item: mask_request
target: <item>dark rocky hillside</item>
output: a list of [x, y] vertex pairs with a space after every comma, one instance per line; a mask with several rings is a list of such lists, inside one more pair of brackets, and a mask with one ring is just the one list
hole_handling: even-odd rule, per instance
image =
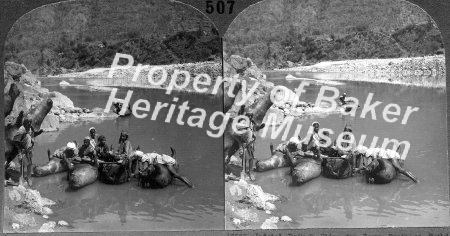
[[307, 0], [303, 1], [287, 0], [266, 0], [248, 8], [238, 16], [230, 26], [224, 38], [225, 50], [225, 56], [238, 55], [251, 58], [258, 67], [265, 69], [282, 68], [303, 65], [311, 65], [322, 61], [377, 58], [393, 58], [432, 55], [444, 53], [440, 32], [430, 17], [420, 8], [406, 1], [390, 0], [361, 0], [357, 1], [349, 0]]
[[116, 52], [124, 53], [133, 55], [136, 63], [149, 64], [155, 65], [220, 60], [221, 50], [220, 38], [210, 21], [196, 10], [172, 1], [154, 0], [139, 1], [135, 0], [128, 1], [116, 0], [90, 0], [88, 1], [72, 1], [49, 5], [36, 9], [20, 18], [9, 33], [6, 44], [5, 52], [6, 60], [23, 64], [34, 73], [42, 75], [63, 73], [67, 71], [78, 71], [96, 67], [109, 67]]

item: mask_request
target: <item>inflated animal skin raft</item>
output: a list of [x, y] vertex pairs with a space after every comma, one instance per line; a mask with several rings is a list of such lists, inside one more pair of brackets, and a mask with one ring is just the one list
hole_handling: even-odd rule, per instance
[[69, 187], [72, 188], [77, 189], [93, 183], [97, 180], [99, 174], [98, 167], [93, 166], [89, 164], [76, 164], [76, 168], [69, 174], [68, 182], [69, 180]]
[[[41, 177], [46, 176], [52, 174], [64, 172], [69, 170], [69, 166], [62, 159], [55, 157], [51, 157], [50, 155], [50, 151], [48, 151], [48, 156], [49, 160], [46, 164], [38, 166], [35, 166], [33, 170], [33, 176], [36, 177]], [[71, 161], [70, 158], [69, 161]]]
[[[267, 159], [263, 160], [258, 160], [255, 164], [256, 168], [254, 169], [258, 172], [262, 172], [278, 168], [288, 167], [292, 165], [291, 164], [290, 158], [286, 155], [286, 148], [282, 146], [286, 144], [285, 143], [281, 143], [275, 150], [272, 144], [270, 144], [271, 157]], [[295, 157], [300, 157], [301, 159], [300, 155]]]
[[[184, 177], [177, 174], [173, 174], [169, 169], [166, 164], [161, 164], [157, 162], [150, 163], [144, 160], [142, 168], [140, 168], [138, 176], [139, 185], [144, 188], [165, 188], [173, 182], [174, 178], [178, 178], [183, 182], [190, 187], [192, 187], [192, 185], [188, 179]], [[172, 152], [171, 156], [174, 160], [176, 157], [176, 151], [171, 146], [171, 152]], [[178, 173], [179, 165], [180, 164], [176, 163], [172, 165], [176, 173], [177, 171]]]
[[261, 160], [256, 162], [255, 167], [256, 165], [256, 171], [258, 172], [262, 172], [278, 168], [286, 167], [290, 167], [290, 163], [282, 152], [275, 151], [271, 157], [265, 160]]
[[353, 170], [352, 164], [350, 159], [335, 157], [333, 158], [324, 158], [324, 159], [322, 163], [322, 175], [327, 178], [340, 179], [344, 179], [352, 176], [352, 168]]
[[165, 165], [159, 164], [154, 164], [152, 170], [153, 171], [144, 172], [140, 179], [140, 183], [141, 187], [147, 187], [156, 189], [159, 188], [164, 188], [171, 184], [173, 180], [174, 179], [172, 175]]
[[127, 163], [124, 164], [120, 163], [100, 163], [99, 171], [99, 178], [100, 182], [108, 184], [121, 184], [129, 181], [129, 173], [126, 167]]
[[33, 172], [33, 176], [36, 177], [41, 177], [46, 176], [52, 174], [64, 172], [69, 170], [69, 169], [67, 165], [63, 160], [58, 158], [52, 157], [46, 164], [39, 166], [35, 166]]
[[403, 168], [404, 163], [404, 159], [401, 159], [401, 154], [402, 152], [401, 147], [398, 147], [396, 151], [392, 150], [386, 150], [379, 148], [367, 148], [362, 146], [358, 146], [358, 152], [362, 154], [361, 159], [362, 157], [361, 164], [365, 167], [363, 167], [366, 177], [368, 183], [379, 184], [385, 184], [389, 183], [396, 178], [398, 174], [402, 174], [406, 176], [412, 180], [416, 183], [418, 182], [417, 178], [409, 171]]
[[292, 183], [295, 185], [300, 185], [320, 176], [321, 174], [321, 162], [322, 161], [311, 158], [303, 158], [297, 161], [297, 165], [292, 169]]
[[409, 171], [403, 169], [402, 164], [399, 160], [395, 159], [388, 159], [378, 158], [373, 160], [366, 169], [366, 178], [368, 183], [379, 184], [385, 184], [389, 183], [396, 178], [399, 174], [403, 174], [412, 180], [416, 183], [418, 182], [417, 178]]
[[[254, 169], [258, 172], [262, 172], [278, 168], [288, 167], [291, 166], [291, 162], [289, 157], [283, 152], [274, 150], [272, 145], [272, 143], [270, 147], [272, 155], [270, 158], [263, 160], [259, 160], [255, 163], [256, 169]], [[306, 152], [302, 152], [297, 154], [295, 154], [294, 162], [298, 162], [296, 161], [303, 158], [310, 158], [314, 157], [314, 153], [310, 151]], [[296, 163], [293, 164], [296, 165]]]

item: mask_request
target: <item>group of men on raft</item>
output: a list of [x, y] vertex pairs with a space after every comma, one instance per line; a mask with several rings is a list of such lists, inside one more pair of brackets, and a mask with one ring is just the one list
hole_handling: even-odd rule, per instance
[[[319, 136], [319, 132], [320, 126], [319, 122], [312, 122], [313, 132], [308, 134], [310, 138], [306, 141], [301, 141], [300, 137], [295, 136], [288, 141], [280, 144], [275, 150], [272, 145], [270, 147], [272, 157], [266, 160], [259, 161], [255, 161], [254, 152], [256, 136], [254, 133], [266, 125], [264, 123], [256, 127], [251, 113], [246, 115], [250, 121], [249, 123], [243, 119], [238, 122], [238, 129], [249, 131], [235, 137], [240, 144], [243, 152], [243, 158], [242, 165], [243, 171], [252, 181], [255, 178], [251, 170], [253, 170], [253, 163], [255, 163], [255, 170], [259, 172], [281, 167], [286, 167], [290, 166], [293, 168], [304, 158], [310, 158], [315, 160], [325, 168], [326, 172], [326, 176], [333, 178], [345, 178], [353, 175], [357, 172], [368, 169], [369, 164], [378, 158], [391, 160], [393, 167], [397, 171], [407, 176], [417, 183], [417, 179], [408, 171], [404, 170], [401, 166], [402, 161], [398, 152], [393, 150], [386, 150], [379, 148], [369, 148], [360, 145], [356, 146], [356, 141], [350, 142], [350, 135], [344, 135], [343, 139], [348, 141], [341, 143], [340, 148], [336, 144], [336, 140], [324, 148], [324, 144], [328, 141]], [[338, 98], [342, 106], [346, 105], [352, 102], [351, 100], [346, 100], [348, 94], [344, 93]], [[352, 128], [346, 125], [343, 131], [352, 133]], [[231, 179], [238, 179], [232, 174], [226, 176], [226, 180]], [[228, 170], [229, 157], [227, 157], [225, 164]], [[329, 132], [325, 130], [322, 134], [329, 137]]]
[[[177, 171], [175, 167], [177, 163], [176, 159], [166, 154], [159, 154], [155, 152], [149, 153], [144, 153], [139, 150], [133, 150], [131, 143], [129, 140], [128, 133], [124, 131], [121, 132], [119, 140], [119, 147], [116, 153], [106, 144], [106, 137], [103, 135], [98, 136], [96, 141], [96, 129], [92, 126], [89, 130], [89, 136], [85, 137], [82, 146], [77, 150], [76, 142], [69, 142], [66, 147], [59, 151], [55, 152], [56, 157], [63, 159], [71, 166], [70, 164], [79, 163], [89, 163], [101, 168], [101, 171], [106, 171], [106, 165], [101, 164], [119, 164], [123, 167], [116, 172], [108, 174], [113, 178], [112, 182], [119, 182], [118, 178], [122, 177], [124, 172], [126, 173], [127, 182], [131, 178], [135, 178], [152, 164], [158, 164], [165, 165], [172, 175], [184, 182], [187, 186], [192, 187], [192, 183], [185, 177], [180, 175]], [[69, 168], [68, 176], [73, 169], [74, 168]]]
[[[144, 153], [139, 150], [133, 150], [127, 131], [122, 131], [119, 140], [119, 147], [115, 153], [112, 148], [108, 146], [106, 137], [102, 135], [97, 136], [95, 127], [89, 128], [89, 135], [85, 137], [81, 146], [78, 146], [76, 141], [68, 142], [66, 146], [55, 151], [51, 157], [58, 158], [64, 161], [65, 165], [68, 166], [68, 178], [75, 169], [78, 164], [89, 164], [100, 169], [100, 175], [104, 174], [109, 175], [112, 183], [126, 182], [131, 178], [137, 178], [142, 171], [146, 170], [150, 165], [155, 164], [165, 165], [174, 178], [178, 178], [183, 182], [190, 187], [194, 186], [186, 177], [179, 175], [175, 167], [177, 161], [171, 156], [164, 154], [159, 154], [155, 152], [149, 153]], [[35, 136], [33, 131], [29, 129], [31, 128], [25, 120], [23, 129], [21, 128], [18, 133], [18, 140], [24, 140], [23, 151], [27, 160], [27, 181], [31, 187], [31, 172], [32, 144]], [[119, 165], [121, 168], [116, 168], [114, 172], [106, 173], [112, 168], [107, 168], [112, 165]], [[125, 181], [119, 179], [125, 177]]]
[[[375, 159], [380, 158], [390, 160], [396, 160], [392, 163], [399, 173], [405, 174], [415, 182], [417, 182], [416, 178], [408, 171], [406, 171], [400, 166], [399, 161], [401, 161], [400, 154], [396, 151], [390, 149], [386, 150], [379, 148], [368, 148], [362, 145], [357, 146], [355, 141], [349, 143], [350, 135], [344, 135], [343, 139], [348, 141], [340, 143], [342, 148], [337, 147], [336, 140], [325, 147], [326, 140], [319, 136], [319, 132], [320, 126], [319, 122], [312, 122], [313, 131], [309, 134], [310, 138], [306, 142], [302, 142], [299, 137], [295, 136], [291, 138], [287, 141], [280, 144], [274, 149], [271, 143], [271, 152], [273, 156], [266, 160], [256, 161], [255, 170], [259, 172], [281, 167], [288, 166], [295, 167], [302, 158], [311, 158], [317, 160], [327, 171], [327, 176], [334, 178], [344, 178], [352, 176], [357, 172], [367, 170], [368, 165]], [[255, 176], [249, 171], [253, 169], [254, 156], [249, 154], [249, 168], [244, 170], [252, 181]], [[353, 129], [349, 126], [345, 126], [344, 131], [352, 133]], [[344, 160], [346, 164], [338, 163], [334, 160]], [[329, 132], [325, 131], [322, 134], [329, 137]], [[283, 157], [273, 155], [278, 153]], [[254, 150], [247, 152], [253, 154]], [[280, 161], [279, 158], [285, 159]]]

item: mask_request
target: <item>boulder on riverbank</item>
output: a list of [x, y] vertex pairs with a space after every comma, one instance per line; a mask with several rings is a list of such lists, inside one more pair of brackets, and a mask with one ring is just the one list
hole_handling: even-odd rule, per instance
[[[263, 191], [263, 189], [258, 185], [248, 183], [243, 179], [233, 182], [226, 182], [225, 187], [225, 197], [226, 201], [225, 205], [226, 223], [226, 229], [246, 229], [263, 228], [261, 229], [277, 228], [277, 224], [279, 223], [280, 217], [272, 215], [277, 210], [276, 204], [280, 201], [280, 197]], [[283, 216], [286, 223], [283, 224], [289, 224], [293, 220], [289, 217]]]
[[[224, 78], [233, 78], [237, 76], [238, 80], [246, 82], [246, 89], [247, 93], [256, 83], [260, 83], [259, 84], [255, 91], [251, 95], [245, 103], [244, 105], [248, 108], [257, 104], [261, 101], [266, 94], [274, 87], [274, 84], [266, 81], [266, 77], [256, 66], [251, 60], [250, 58], [245, 58], [235, 55], [231, 55], [224, 63]], [[229, 111], [232, 117], [237, 116], [240, 106], [236, 106], [236, 102], [242, 100], [242, 89], [236, 96], [235, 103]], [[224, 88], [226, 93], [229, 85], [228, 86], [227, 83]]]
[[257, 80], [257, 81], [261, 81], [266, 80], [266, 77], [253, 62], [250, 58], [244, 58], [237, 55], [231, 55], [224, 63], [224, 70], [225, 76], [231, 76], [237, 74], [244, 78], [249, 78], [249, 79], [253, 78]]
[[[20, 186], [6, 187], [4, 193], [5, 204], [4, 207], [4, 230], [7, 232], [53, 232], [56, 225], [52, 223], [53, 221], [47, 222], [48, 215], [53, 215], [53, 210], [49, 207], [55, 206], [56, 202], [42, 196], [38, 191], [19, 185]], [[68, 224], [64, 225], [68, 227]]]
[[[225, 77], [231, 78], [237, 75], [240, 81], [246, 81], [247, 85], [247, 93], [257, 81], [259, 85], [251, 96], [244, 104], [247, 108], [256, 106], [273, 89], [275, 85], [271, 82], [266, 81], [266, 77], [249, 58], [245, 58], [235, 55], [231, 55], [224, 64]], [[274, 101], [278, 101], [271, 105], [266, 114], [262, 122], [267, 122], [267, 119], [270, 114], [276, 114], [276, 120], [266, 125], [280, 125], [287, 116], [291, 116], [299, 118], [309, 115], [315, 115], [328, 114], [331, 112], [337, 112], [340, 110], [326, 111], [326, 109], [332, 105], [324, 102], [317, 107], [313, 104], [300, 101], [300, 99], [292, 89], [287, 89], [284, 91], [280, 90], [276, 93]], [[240, 106], [236, 106], [236, 101], [241, 101], [242, 97], [242, 90], [236, 95], [235, 105], [228, 111], [231, 113], [231, 117], [237, 116]], [[225, 91], [227, 91], [227, 87], [225, 87]]]
[[89, 120], [97, 118], [104, 119], [113, 119], [119, 116], [114, 113], [104, 113], [103, 110], [93, 113], [91, 109], [75, 107], [71, 99], [64, 95], [58, 92], [51, 92], [47, 89], [41, 87], [41, 83], [24, 65], [20, 65], [12, 62], [5, 62], [5, 91], [9, 91], [9, 88], [13, 83], [17, 85], [21, 93], [15, 102], [11, 113], [5, 119], [5, 124], [10, 123], [15, 121], [20, 111], [28, 111], [34, 106], [49, 98], [53, 101], [53, 106], [50, 112], [45, 118], [41, 127], [45, 132], [56, 131], [60, 129], [62, 123], [73, 123], [78, 121]]

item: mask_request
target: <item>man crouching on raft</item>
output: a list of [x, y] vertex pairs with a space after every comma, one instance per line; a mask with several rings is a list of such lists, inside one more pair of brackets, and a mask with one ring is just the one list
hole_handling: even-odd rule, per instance
[[135, 151], [133, 155], [140, 159], [140, 165], [142, 165], [140, 169], [146, 169], [150, 164], [155, 163], [163, 165], [165, 165], [172, 175], [176, 178], [180, 180], [184, 183], [189, 187], [192, 188], [193, 186], [191, 182], [185, 177], [180, 175], [175, 168], [175, 165], [177, 165], [177, 161], [172, 157], [168, 155], [163, 154], [161, 155], [154, 152], [152, 153], [147, 153], [145, 154], [141, 151]]
[[291, 163], [291, 165], [295, 166], [296, 164], [296, 156], [305, 157], [307, 157], [312, 154], [309, 154], [302, 151], [304, 151], [309, 152], [307, 151], [312, 151], [314, 155], [314, 158], [321, 160], [320, 145], [323, 141], [321, 137], [320, 139], [319, 132], [320, 124], [317, 122], [313, 122], [312, 125], [314, 128], [312, 133], [309, 133], [310, 138], [307, 144], [306, 150], [302, 150], [302, 146], [303, 144], [299, 139], [298, 137], [292, 137], [289, 142], [287, 146], [286, 151], [284, 152], [286, 156], [288, 156]]
[[276, 152], [280, 152], [284, 154], [287, 160], [291, 166], [295, 166], [297, 162], [297, 159], [301, 158], [304, 156], [304, 152], [300, 149], [302, 144], [300, 140], [297, 136], [293, 136], [295, 137], [290, 138], [288, 142], [282, 143], [279, 145], [273, 150], [272, 151], [273, 147], [271, 145], [271, 151], [272, 153]]
[[[98, 167], [98, 163], [97, 158], [95, 151], [96, 150], [92, 147], [90, 137], [85, 137], [83, 143], [83, 144], [78, 150], [77, 156], [76, 153], [72, 160], [68, 159], [67, 155], [63, 155], [63, 158], [69, 167], [69, 171], [68, 172], [67, 177], [69, 180], [69, 177], [75, 169], [74, 163], [75, 164], [83, 163], [92, 165]], [[70, 149], [75, 151], [77, 148], [75, 143], [68, 143], [67, 147], [68, 151]]]

